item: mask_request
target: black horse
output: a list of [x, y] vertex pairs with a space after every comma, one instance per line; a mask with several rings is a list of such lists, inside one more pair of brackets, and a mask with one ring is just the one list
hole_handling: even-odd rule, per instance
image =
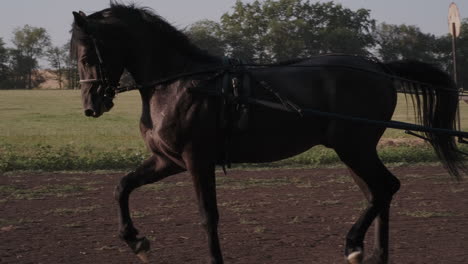
[[[122, 178], [115, 191], [120, 210], [120, 237], [146, 262], [145, 253], [149, 248], [148, 240], [139, 236], [129, 214], [129, 194], [142, 185], [153, 183], [180, 172], [188, 171], [193, 180], [203, 225], [206, 230], [210, 252], [210, 263], [223, 263], [217, 229], [219, 218], [216, 199], [215, 166], [232, 163], [267, 162], [278, 160], [298, 154], [320, 144], [335, 150], [342, 161], [349, 167], [353, 177], [367, 197], [369, 204], [346, 236], [345, 256], [348, 263], [363, 263], [363, 243], [367, 229], [376, 220], [376, 238], [374, 251], [365, 263], [388, 263], [388, 234], [389, 212], [392, 196], [399, 190], [400, 182], [385, 166], [378, 157], [376, 146], [386, 128], [340, 120], [300, 114], [300, 109], [311, 109], [374, 120], [387, 121], [391, 119], [396, 105], [397, 90], [408, 91], [414, 99], [420, 123], [428, 127], [453, 129], [458, 99], [453, 81], [447, 74], [428, 64], [404, 61], [383, 64], [362, 57], [341, 55], [322, 56], [268, 67], [243, 65], [212, 56], [194, 46], [184, 34], [147, 9], [112, 3], [110, 8], [88, 15], [74, 12], [71, 53], [78, 61], [85, 116], [99, 117], [113, 106], [112, 100], [124, 69], [128, 70], [135, 79], [142, 99], [141, 134], [152, 155], [139, 167]], [[445, 135], [426, 133], [439, 158], [452, 175], [460, 177], [463, 164], [453, 137]]]

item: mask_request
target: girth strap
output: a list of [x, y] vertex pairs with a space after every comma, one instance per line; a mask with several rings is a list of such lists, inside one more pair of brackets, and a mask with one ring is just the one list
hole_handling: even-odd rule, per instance
[[240, 98], [246, 96], [250, 96], [251, 92], [250, 83], [250, 77], [243, 65], [246, 65], [240, 60], [236, 59], [232, 59], [225, 57], [223, 60], [223, 67], [230, 70], [224, 71], [217, 93], [221, 94], [220, 101], [219, 123], [221, 129], [225, 133], [223, 151], [224, 155], [222, 163], [223, 170], [226, 174], [226, 165], [229, 169], [231, 167], [231, 163], [229, 155], [230, 151], [232, 134], [238, 131], [243, 131], [247, 129], [248, 123], [249, 105], [246, 103], [241, 101]]

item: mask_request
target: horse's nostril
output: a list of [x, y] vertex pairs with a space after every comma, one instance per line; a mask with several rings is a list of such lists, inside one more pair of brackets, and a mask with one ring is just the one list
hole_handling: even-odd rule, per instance
[[93, 116], [94, 112], [93, 110], [89, 109], [88, 109], [84, 111], [84, 114], [89, 117], [92, 116]]

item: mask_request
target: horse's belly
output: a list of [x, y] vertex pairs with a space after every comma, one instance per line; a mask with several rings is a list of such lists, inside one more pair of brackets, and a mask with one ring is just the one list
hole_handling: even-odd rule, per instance
[[252, 163], [271, 162], [287, 158], [301, 153], [309, 149], [314, 146], [322, 143], [324, 133], [323, 129], [325, 125], [321, 122], [307, 118], [299, 121], [293, 119], [292, 121], [273, 118], [270, 118], [270, 121], [263, 120], [250, 128], [241, 134], [234, 135], [227, 142], [228, 155], [231, 162], [238, 163]]

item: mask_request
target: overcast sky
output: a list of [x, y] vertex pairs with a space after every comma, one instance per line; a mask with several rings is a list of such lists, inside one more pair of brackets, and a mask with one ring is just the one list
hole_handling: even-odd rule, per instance
[[[72, 11], [82, 10], [88, 14], [108, 7], [110, 0], [0, 0], [0, 37], [9, 45], [12, 35], [12, 31], [17, 27], [21, 27], [27, 24], [32, 26], [45, 28], [49, 33], [55, 45], [64, 45], [70, 37], [68, 33], [72, 22]], [[446, 34], [448, 30], [447, 21], [448, 6], [454, 0], [334, 0], [353, 10], [360, 8], [370, 9], [372, 17], [380, 22], [385, 22], [393, 24], [406, 24], [419, 26], [423, 32], [439, 35]], [[236, 0], [135, 0], [139, 5], [153, 8], [160, 15], [177, 27], [182, 28], [201, 19], [209, 19], [217, 21], [223, 13], [230, 11]], [[455, 0], [459, 8], [462, 17], [468, 17], [468, 0]], [[252, 2], [252, 0], [244, 0], [244, 2]]]

